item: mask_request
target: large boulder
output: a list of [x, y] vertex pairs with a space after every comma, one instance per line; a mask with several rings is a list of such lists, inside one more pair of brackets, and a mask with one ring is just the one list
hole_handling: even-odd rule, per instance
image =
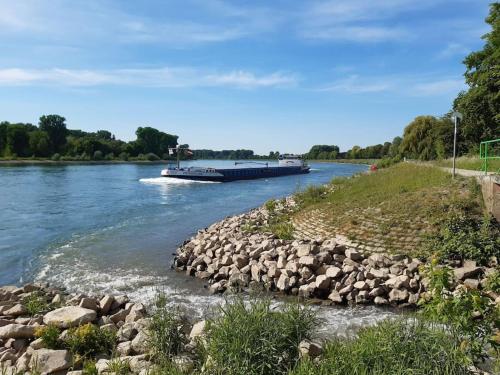
[[49, 374], [65, 370], [71, 367], [72, 363], [72, 358], [70, 352], [66, 350], [60, 350], [40, 349], [33, 352], [31, 357], [30, 364], [31, 369], [36, 368], [41, 374]]
[[454, 269], [453, 271], [456, 279], [460, 281], [467, 279], [474, 278], [478, 276], [482, 273], [482, 269], [481, 267], [477, 267], [474, 263], [466, 263], [463, 267]]
[[29, 339], [34, 337], [36, 326], [30, 326], [18, 324], [10, 324], [0, 328], [0, 339]]
[[96, 311], [76, 306], [69, 306], [67, 307], [63, 307], [52, 311], [46, 314], [43, 319], [44, 323], [48, 325], [54, 325], [60, 328], [68, 328], [77, 326], [91, 322], [95, 320], [97, 316]]

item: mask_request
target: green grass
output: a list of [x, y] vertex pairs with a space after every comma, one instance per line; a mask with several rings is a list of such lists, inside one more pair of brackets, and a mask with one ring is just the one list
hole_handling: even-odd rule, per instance
[[309, 360], [305, 360], [299, 364], [295, 370], [290, 372], [290, 375], [343, 375], [347, 374], [366, 375], [408, 374], [415, 375], [450, 375], [471, 374], [467, 369], [471, 362], [460, 349], [460, 341], [458, 337], [453, 336], [441, 326], [433, 324], [419, 318], [411, 318], [405, 317], [398, 320], [387, 320], [373, 327], [362, 329], [356, 339], [340, 339], [334, 340], [327, 345], [324, 355], [317, 364]]
[[[476, 183], [471, 179], [459, 178], [453, 180], [450, 174], [432, 166], [419, 165], [411, 163], [400, 163], [373, 173], [359, 175], [353, 178], [335, 178], [328, 187], [309, 188], [296, 195], [301, 207], [295, 214], [295, 219], [300, 219], [301, 215], [321, 218], [324, 223], [331, 228], [331, 232], [348, 236], [362, 243], [376, 238], [383, 242], [388, 251], [409, 252], [416, 250], [428, 234], [435, 233], [451, 209], [478, 218], [482, 216], [481, 195]], [[413, 250], [401, 249], [401, 239], [408, 237], [414, 239]]]
[[247, 304], [242, 299], [237, 299], [220, 308], [219, 314], [208, 323], [208, 333], [205, 357], [206, 375], [273, 375], [286, 374], [295, 364], [298, 359], [298, 345], [304, 339], [310, 338], [311, 333], [317, 322], [315, 315], [310, 309], [296, 304], [290, 304], [278, 310], [273, 308], [269, 300], [254, 300]]
[[[456, 159], [456, 168], [461, 169], [481, 171], [483, 170], [483, 161], [477, 157], [460, 157]], [[493, 159], [488, 161], [488, 171], [500, 173], [500, 159]], [[433, 160], [432, 164], [442, 167], [452, 168], [452, 159], [444, 159], [446, 160], [434, 161]]]
[[30, 316], [32, 316], [46, 312], [50, 310], [50, 305], [48, 301], [46, 296], [36, 290], [35, 292], [31, 293], [28, 297], [24, 298], [22, 302], [27, 311]]

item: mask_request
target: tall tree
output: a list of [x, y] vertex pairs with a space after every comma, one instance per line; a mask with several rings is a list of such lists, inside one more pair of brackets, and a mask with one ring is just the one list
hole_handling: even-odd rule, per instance
[[482, 50], [470, 54], [463, 60], [466, 67], [465, 78], [469, 87], [467, 91], [460, 93], [454, 102], [454, 109], [460, 111], [464, 117], [459, 130], [469, 149], [476, 147], [481, 141], [496, 138], [500, 135], [500, 3], [496, 2], [490, 5], [490, 12], [485, 21], [492, 26], [492, 30], [483, 37], [485, 44]]
[[29, 136], [28, 127], [22, 124], [12, 124], [7, 127], [6, 146], [6, 154], [11, 155], [15, 155], [23, 157], [30, 156], [29, 141]]
[[44, 115], [40, 117], [39, 122], [39, 129], [43, 131], [47, 132], [51, 143], [51, 147], [53, 152], [60, 152], [66, 143], [66, 137], [68, 133], [65, 122], [67, 120], [63, 117], [58, 115], [52, 114], [54, 115]]
[[41, 130], [37, 130], [29, 133], [29, 147], [31, 152], [36, 156], [42, 157], [46, 157], [50, 155], [50, 149], [51, 151], [50, 143], [50, 139], [47, 132]]

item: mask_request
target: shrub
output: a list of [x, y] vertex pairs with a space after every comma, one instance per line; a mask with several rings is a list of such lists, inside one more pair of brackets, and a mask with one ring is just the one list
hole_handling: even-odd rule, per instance
[[52, 155], [51, 160], [55, 161], [59, 161], [61, 159], [61, 155], [58, 153], [56, 153]]
[[276, 210], [277, 204], [276, 200], [272, 199], [270, 200], [268, 200], [265, 204], [265, 208], [266, 208], [268, 212], [272, 213]]
[[50, 306], [45, 296], [36, 290], [35, 292], [24, 298], [22, 302], [28, 313], [31, 317], [32, 316], [49, 311]]
[[145, 155], [145, 159], [149, 161], [157, 161], [161, 159], [156, 155], [157, 154], [152, 153], [148, 153]]
[[62, 343], [60, 342], [59, 337], [61, 330], [57, 326], [53, 325], [49, 325], [45, 326], [41, 326], [35, 330], [35, 337], [41, 338], [43, 343], [46, 348], [55, 350], [60, 349], [63, 347]]
[[68, 330], [68, 334], [64, 341], [64, 346], [74, 354], [86, 358], [93, 357], [99, 354], [110, 354], [114, 347], [116, 341], [115, 336], [112, 332], [105, 330], [101, 330], [98, 326], [88, 323], [87, 324]]
[[131, 373], [130, 365], [130, 361], [125, 359], [119, 358], [112, 358], [108, 364], [108, 372], [115, 375], [127, 375]]
[[111, 152], [111, 153], [106, 154], [105, 156], [105, 160], [112, 161], [110, 160], [114, 160], [115, 156], [114, 157], [114, 153]]
[[494, 292], [495, 293], [500, 294], [500, 270], [498, 269], [488, 275], [485, 287], [486, 287], [486, 289]]
[[452, 274], [450, 268], [439, 266], [435, 258], [422, 272], [429, 280], [429, 292], [425, 294], [419, 303], [423, 307], [422, 312], [425, 317], [437, 322], [446, 324], [455, 335], [461, 338], [461, 347], [476, 363], [487, 357], [487, 351], [489, 346], [499, 354], [500, 343], [495, 341], [493, 333], [498, 333], [498, 327], [500, 320], [500, 311], [490, 299], [483, 292], [463, 287], [451, 292]]
[[451, 213], [441, 227], [439, 233], [432, 237], [428, 245], [430, 253], [437, 253], [441, 260], [453, 259], [457, 259], [461, 260], [468, 259], [474, 260], [483, 265], [487, 264], [492, 256], [496, 256], [500, 260], [500, 238], [498, 229], [496, 224], [486, 218], [481, 222], [468, 215], [455, 213]]
[[98, 375], [98, 371], [96, 366], [96, 362], [92, 360], [88, 360], [83, 362], [82, 375]]
[[287, 304], [283, 309], [277, 310], [273, 309], [268, 299], [252, 301], [247, 305], [242, 299], [238, 298], [221, 307], [218, 315], [212, 320], [208, 322], [207, 335], [206, 355], [209, 360], [205, 363], [207, 374], [250, 375], [254, 374], [265, 375], [286, 374], [288, 370], [294, 367], [298, 357], [298, 346], [301, 341], [308, 338], [317, 320], [311, 309], [297, 304]]
[[471, 363], [460, 348], [460, 340], [451, 334], [442, 326], [430, 323], [420, 318], [412, 318], [406, 317], [395, 320], [386, 320], [373, 327], [365, 328], [360, 331], [358, 337], [354, 339], [335, 339], [326, 346], [324, 355], [317, 364], [305, 358], [290, 375], [335, 375], [358, 374], [383, 375], [390, 374], [433, 375], [448, 375], [470, 374], [468, 367]]
[[319, 185], [317, 186], [311, 185], [304, 190], [295, 194], [295, 197], [298, 202], [303, 205], [307, 205], [317, 203], [323, 200], [327, 195], [328, 191], [328, 187], [324, 185]]
[[93, 159], [99, 161], [103, 159], [103, 155], [102, 151], [98, 150], [96, 151], [95, 151], [93, 155]]
[[119, 159], [124, 161], [128, 161], [129, 159], [129, 154], [125, 152], [123, 152], [119, 154]]
[[284, 220], [279, 222], [270, 224], [269, 226], [269, 230], [279, 238], [285, 240], [293, 240], [294, 238], [294, 227], [292, 223], [287, 220]]
[[158, 361], [170, 358], [180, 352], [184, 343], [184, 337], [182, 330], [185, 323], [182, 318], [178, 309], [167, 306], [167, 300], [164, 293], [158, 292], [155, 298], [154, 305], [154, 309], [151, 318], [151, 322], [149, 330], [150, 337], [149, 340], [153, 357]]

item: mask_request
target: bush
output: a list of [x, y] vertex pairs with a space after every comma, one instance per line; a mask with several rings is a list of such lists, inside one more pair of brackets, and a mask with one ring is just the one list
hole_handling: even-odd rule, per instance
[[265, 375], [286, 374], [289, 369], [293, 368], [298, 358], [298, 345], [304, 339], [310, 338], [311, 331], [317, 322], [315, 315], [310, 309], [296, 304], [289, 304], [279, 311], [272, 308], [269, 300], [253, 300], [247, 305], [243, 300], [239, 298], [222, 307], [218, 315], [215, 319], [208, 322], [207, 328], [206, 363], [207, 374], [250, 375], [254, 374]]
[[114, 160], [115, 156], [114, 157], [114, 153], [108, 153], [107, 155], [106, 153], [105, 160], [111, 161], [112, 160]]
[[46, 312], [50, 309], [50, 305], [47, 301], [47, 299], [44, 295], [36, 291], [31, 294], [23, 299], [22, 303], [26, 309], [29, 315], [32, 316], [42, 313]]
[[460, 348], [460, 339], [452, 335], [442, 326], [430, 323], [420, 318], [412, 318], [407, 317], [396, 320], [386, 320], [373, 327], [365, 328], [360, 331], [358, 337], [354, 339], [335, 339], [326, 346], [324, 354], [317, 365], [307, 358], [301, 362], [290, 375], [335, 375], [358, 374], [383, 375], [390, 374], [431, 375], [448, 375], [470, 374], [468, 367], [471, 363]]
[[461, 348], [476, 362], [481, 361], [488, 356], [487, 351], [490, 347], [499, 354], [500, 344], [494, 337], [495, 331], [498, 336], [498, 331], [500, 319], [500, 311], [484, 292], [463, 287], [451, 292], [452, 276], [451, 268], [439, 266], [435, 258], [422, 272], [429, 280], [429, 292], [425, 294], [419, 303], [423, 308], [422, 313], [428, 318], [439, 323], [444, 323], [455, 335], [461, 339]]
[[56, 153], [52, 155], [51, 160], [55, 161], [59, 161], [61, 159], [61, 155], [58, 153]]
[[295, 194], [295, 198], [298, 203], [302, 205], [314, 204], [324, 200], [328, 193], [328, 187], [324, 185], [311, 185], [304, 190]]
[[156, 155], [157, 154], [152, 153], [149, 153], [145, 155], [145, 159], [149, 161], [157, 161], [161, 159]]
[[74, 328], [68, 330], [68, 333], [64, 341], [64, 346], [75, 355], [85, 358], [94, 357], [99, 354], [111, 354], [114, 347], [116, 339], [114, 334], [112, 332], [105, 330], [101, 330], [98, 326], [88, 323], [87, 324]]
[[88, 360], [83, 362], [82, 375], [98, 375], [98, 371], [96, 367], [96, 362], [92, 360]]
[[123, 152], [119, 154], [119, 159], [124, 161], [128, 161], [129, 159], [129, 154], [125, 152]]
[[498, 229], [496, 224], [484, 218], [482, 223], [469, 215], [452, 213], [441, 226], [439, 233], [432, 237], [428, 245], [428, 252], [437, 254], [441, 261], [452, 259], [464, 260], [468, 259], [477, 261], [480, 265], [486, 265], [492, 256], [496, 256], [500, 260], [500, 238]]
[[59, 337], [61, 330], [57, 326], [53, 325], [49, 325], [45, 326], [41, 326], [35, 330], [35, 337], [41, 338], [43, 343], [46, 348], [55, 350], [60, 349], [63, 347], [62, 343], [60, 342]]
[[488, 275], [485, 287], [487, 291], [488, 290], [492, 291], [495, 293], [500, 294], [500, 270], [498, 269]]
[[151, 322], [149, 330], [150, 337], [149, 340], [153, 357], [158, 361], [168, 359], [180, 352], [184, 343], [184, 337], [182, 330], [185, 323], [182, 319], [179, 310], [168, 306], [165, 294], [160, 292], [155, 296], [154, 309], [151, 318]]
[[98, 150], [96, 151], [95, 151], [93, 155], [93, 159], [99, 161], [103, 159], [103, 155], [102, 151]]

